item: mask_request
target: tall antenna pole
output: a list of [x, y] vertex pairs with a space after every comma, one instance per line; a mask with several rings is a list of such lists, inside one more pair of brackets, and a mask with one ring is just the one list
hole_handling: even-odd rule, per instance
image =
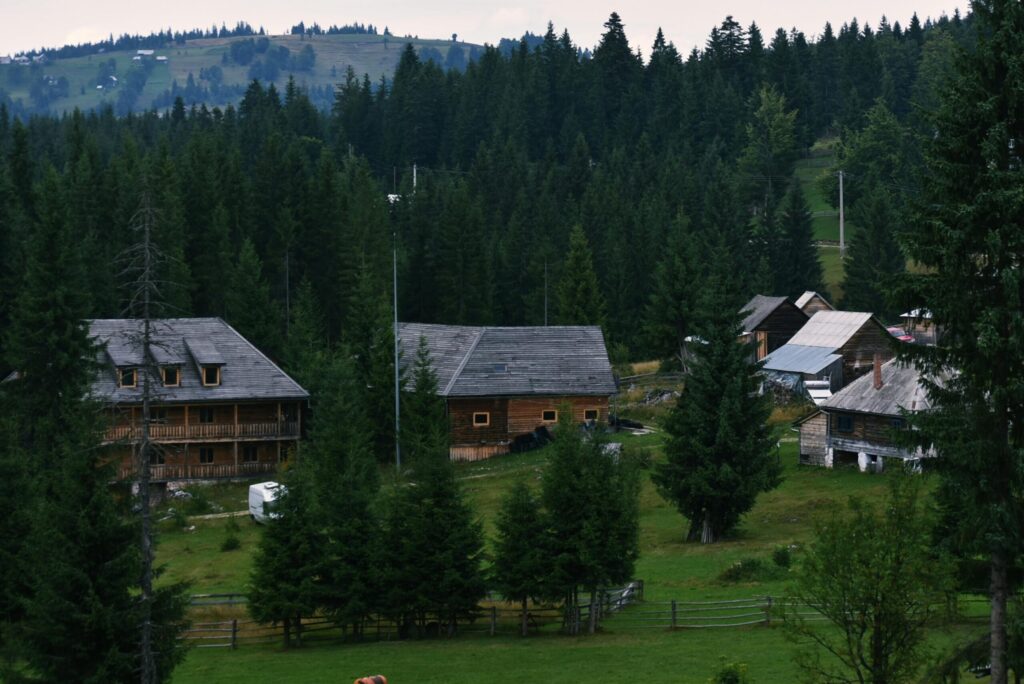
[[417, 166], [414, 162], [413, 167], [413, 191], [415, 192], [417, 185]]
[[544, 266], [544, 326], [548, 326], [548, 267], [547, 260], [545, 257]]
[[393, 232], [393, 317], [394, 357], [394, 391], [395, 413], [395, 448], [396, 470], [401, 470], [400, 422], [400, 397], [399, 374], [399, 329], [397, 303], [397, 234]]

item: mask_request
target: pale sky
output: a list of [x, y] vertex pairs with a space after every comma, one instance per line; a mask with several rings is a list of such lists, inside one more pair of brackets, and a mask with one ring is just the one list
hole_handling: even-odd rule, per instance
[[768, 42], [777, 27], [797, 28], [812, 37], [830, 20], [835, 28], [854, 17], [875, 27], [882, 15], [905, 26], [914, 10], [922, 19], [952, 13], [955, 8], [966, 14], [967, 0], [863, 0], [853, 3], [830, 0], [727, 0], [720, 2], [571, 0], [533, 0], [485, 2], [470, 0], [349, 0], [345, 2], [322, 0], [253, 1], [246, 0], [0, 0], [0, 54], [100, 39], [111, 33], [149, 33], [161, 28], [188, 29], [244, 20], [278, 35], [300, 20], [324, 26], [357, 22], [389, 27], [395, 35], [413, 34], [425, 38], [446, 38], [457, 32], [460, 39], [476, 43], [496, 43], [503, 37], [520, 37], [526, 30], [542, 34], [550, 19], [558, 32], [567, 27], [575, 43], [586, 48], [595, 45], [612, 10], [620, 13], [632, 46], [641, 46], [645, 58], [659, 26], [684, 55], [694, 46], [703, 46], [710, 29], [730, 13], [744, 26], [755, 20]]

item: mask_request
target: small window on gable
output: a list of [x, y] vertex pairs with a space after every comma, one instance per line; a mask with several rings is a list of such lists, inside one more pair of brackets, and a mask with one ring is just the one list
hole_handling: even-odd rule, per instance
[[258, 447], [255, 445], [247, 445], [243, 447], [243, 463], [254, 463], [258, 461]]
[[118, 370], [118, 383], [120, 388], [135, 388], [137, 385], [137, 370], [134, 368], [122, 368]]
[[597, 421], [599, 418], [599, 409], [585, 409], [584, 414], [584, 419], [587, 421]]
[[219, 386], [221, 382], [220, 366], [209, 365], [209, 366], [202, 366], [202, 381], [204, 386]]
[[490, 416], [489, 412], [473, 412], [473, 427], [484, 427], [489, 426], [490, 422]]
[[180, 374], [178, 366], [163, 366], [161, 369], [162, 380], [165, 387], [176, 387], [180, 385]]
[[853, 416], [841, 414], [836, 417], [838, 418], [837, 425], [838, 431], [847, 433], [853, 431]]
[[541, 418], [542, 422], [557, 422], [557, 418], [558, 414], [557, 410], [550, 409], [548, 410], [543, 410]]
[[214, 451], [213, 447], [199, 447], [199, 464], [212, 464], [214, 461]]
[[208, 424], [214, 422], [214, 409], [209, 407], [199, 408], [199, 422]]

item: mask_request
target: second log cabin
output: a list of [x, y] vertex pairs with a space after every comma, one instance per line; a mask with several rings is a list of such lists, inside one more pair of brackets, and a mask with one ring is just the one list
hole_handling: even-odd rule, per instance
[[439, 392], [446, 402], [450, 440], [450, 454], [453, 460], [477, 460], [509, 452], [512, 441], [541, 427], [554, 427], [566, 406], [570, 408], [574, 422], [606, 423], [609, 418], [609, 401], [617, 389], [601, 328], [596, 326], [484, 327], [402, 323], [399, 335], [404, 364], [410, 365], [415, 357], [420, 338], [426, 340], [438, 381]]

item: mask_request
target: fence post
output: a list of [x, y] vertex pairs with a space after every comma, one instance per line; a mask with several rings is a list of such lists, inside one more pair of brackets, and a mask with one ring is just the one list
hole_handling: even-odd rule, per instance
[[237, 618], [232, 620], [231, 643], [230, 648], [234, 651], [237, 647], [238, 623]]
[[644, 581], [645, 580], [642, 579], [638, 580], [639, 588], [639, 600], [642, 601], [644, 600]]
[[771, 624], [771, 615], [773, 603], [772, 597], [770, 595], [766, 597], [767, 599], [765, 610], [766, 620], [766, 624], [770, 626]]
[[677, 626], [677, 603], [674, 598], [671, 602], [671, 626], [674, 630]]
[[491, 606], [490, 613], [490, 635], [493, 636], [495, 635], [496, 631], [497, 611], [495, 606]]

